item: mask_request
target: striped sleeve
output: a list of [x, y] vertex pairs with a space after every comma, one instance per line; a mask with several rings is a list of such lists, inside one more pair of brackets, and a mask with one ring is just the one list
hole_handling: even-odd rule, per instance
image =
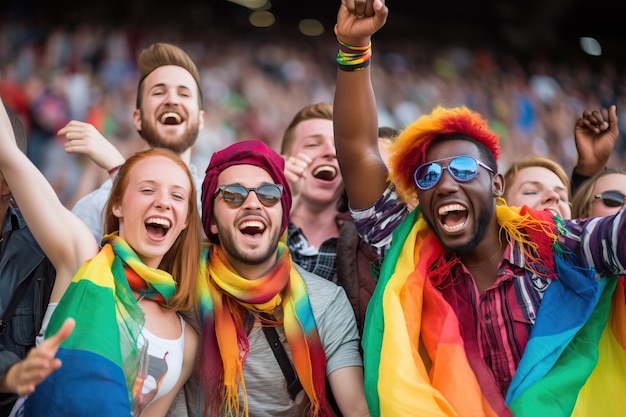
[[358, 210], [350, 209], [357, 231], [362, 238], [374, 251], [378, 256], [383, 256], [389, 248], [391, 244], [392, 234], [395, 228], [399, 225], [409, 212], [405, 203], [401, 201], [395, 191], [393, 186], [389, 186], [373, 206]]
[[584, 267], [593, 267], [599, 277], [617, 276], [626, 274], [626, 211], [622, 210], [616, 214], [611, 216], [574, 220], [566, 223], [566, 232], [563, 243], [571, 252], [579, 254], [579, 263]]

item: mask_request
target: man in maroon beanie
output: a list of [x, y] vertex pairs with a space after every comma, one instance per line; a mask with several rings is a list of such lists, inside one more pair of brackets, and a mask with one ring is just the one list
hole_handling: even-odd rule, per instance
[[[290, 415], [333, 416], [327, 396], [332, 393], [343, 416], [368, 416], [363, 387], [363, 372], [359, 349], [359, 337], [353, 312], [343, 289], [335, 284], [304, 270], [292, 262], [288, 249], [282, 238], [287, 227], [292, 198], [284, 172], [284, 159], [261, 141], [240, 141], [214, 154], [206, 171], [201, 198], [204, 231], [212, 243], [206, 251], [206, 279], [199, 283], [199, 312], [203, 330], [203, 343], [198, 373], [202, 388], [203, 412], [212, 415]], [[285, 362], [289, 372], [282, 371]]]

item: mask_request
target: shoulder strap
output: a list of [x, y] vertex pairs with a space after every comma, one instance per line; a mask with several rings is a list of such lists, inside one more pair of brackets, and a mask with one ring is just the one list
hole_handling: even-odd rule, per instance
[[269, 344], [275, 356], [278, 363], [287, 382], [289, 394], [292, 400], [294, 400], [299, 392], [303, 389], [298, 377], [280, 339], [274, 326], [267, 326], [263, 325], [262, 329]]
[[[274, 326], [262, 326], [263, 331], [282, 371], [287, 383], [289, 392], [291, 399], [295, 401], [296, 396], [303, 388], [282, 343]], [[327, 377], [326, 380], [326, 392], [328, 405], [333, 417], [342, 417], [331, 389]], [[262, 313], [260, 314], [267, 318], [272, 319], [270, 315]]]
[[23, 281], [20, 284], [13, 295], [10, 303], [0, 319], [0, 335], [5, 333], [7, 329], [8, 325], [15, 310], [20, 302], [28, 287], [32, 280], [28, 278]]

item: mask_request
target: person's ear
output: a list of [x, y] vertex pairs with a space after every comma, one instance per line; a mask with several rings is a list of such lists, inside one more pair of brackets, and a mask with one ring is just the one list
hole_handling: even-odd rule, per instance
[[141, 113], [140, 109], [135, 109], [133, 112], [133, 121], [135, 128], [138, 132], [141, 132]]
[[120, 218], [122, 217], [122, 211], [120, 205], [114, 205], [112, 208], [112, 212], [115, 217]]
[[200, 110], [199, 113], [199, 117], [198, 122], [199, 120], [199, 124], [198, 126], [199, 130], [202, 130], [204, 126], [206, 119], [206, 113], [204, 110]]
[[213, 218], [211, 221], [210, 228], [210, 230], [211, 234], [216, 235], [218, 235], [218, 228]]
[[494, 197], [501, 197], [504, 195], [505, 185], [505, 180], [502, 174], [498, 173], [496, 173], [493, 178], [492, 181], [492, 190]]

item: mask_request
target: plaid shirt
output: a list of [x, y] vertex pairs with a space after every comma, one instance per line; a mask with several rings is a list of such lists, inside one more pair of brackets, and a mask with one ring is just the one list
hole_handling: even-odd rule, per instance
[[462, 263], [455, 257], [458, 262], [452, 267], [445, 280], [438, 288], [456, 312], [465, 343], [477, 343], [477, 349], [492, 372], [502, 394], [505, 395], [525, 348], [544, 293], [551, 281], [537, 276], [524, 268], [524, 258], [519, 244], [513, 240], [506, 248], [504, 257], [500, 263], [497, 278], [493, 285], [481, 294], [478, 289], [472, 276]]
[[325, 240], [319, 249], [311, 246], [302, 231], [290, 222], [288, 226], [287, 243], [293, 262], [299, 265], [304, 269], [334, 283], [338, 283], [337, 274], [336, 260], [337, 244], [337, 238], [332, 238]]
[[[476, 348], [492, 372], [502, 394], [505, 395], [525, 348], [544, 293], [552, 281], [537, 276], [525, 267], [525, 260], [519, 244], [512, 240], [507, 246], [504, 256], [500, 263], [496, 280], [490, 288], [480, 294], [473, 277], [459, 260], [452, 266], [446, 278], [438, 287], [457, 315], [466, 348]], [[626, 211], [622, 210], [617, 216], [565, 221], [565, 235], [560, 237], [560, 243], [571, 255], [569, 260], [582, 267], [595, 267], [597, 278], [622, 275], [626, 272]], [[388, 190], [372, 207], [352, 212], [356, 227], [363, 238], [380, 253], [384, 253], [390, 244], [392, 231], [407, 213], [398, 206], [405, 206], [393, 191]], [[390, 219], [376, 214], [376, 209], [397, 214]], [[388, 227], [380, 226], [383, 219], [387, 222]], [[559, 276], [559, 279], [567, 280], [568, 276]]]

